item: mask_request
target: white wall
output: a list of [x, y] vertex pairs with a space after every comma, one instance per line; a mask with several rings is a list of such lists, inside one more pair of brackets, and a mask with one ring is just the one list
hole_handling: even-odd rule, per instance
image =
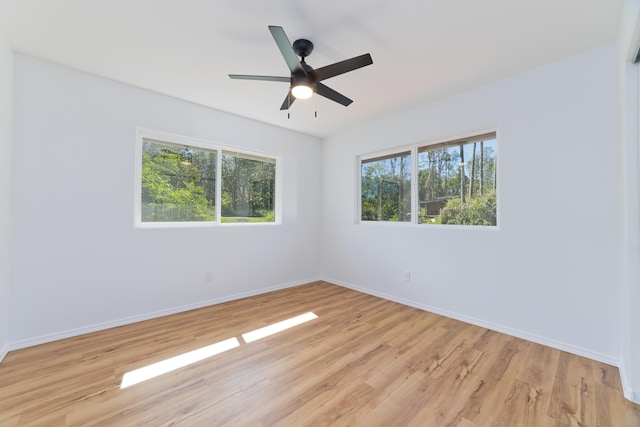
[[[10, 333], [12, 347], [20, 347], [135, 320], [305, 282], [316, 279], [320, 275], [318, 194], [320, 190], [320, 140], [110, 81], [28, 57], [16, 55], [13, 178], [13, 272]], [[134, 162], [136, 126], [178, 134], [283, 156], [283, 225], [273, 225], [178, 229], [133, 229]], [[214, 283], [205, 282], [205, 271], [214, 271]]]
[[9, 304], [10, 282], [10, 258], [11, 192], [12, 164], [11, 160], [12, 140], [13, 83], [13, 53], [10, 45], [4, 34], [0, 28], [0, 154], [0, 202], [0, 362], [8, 352], [9, 336]]
[[[0, 32], [0, 150], [7, 155], [0, 156], [0, 360], [6, 350], [312, 280], [319, 275], [341, 284], [612, 363], [621, 363], [627, 397], [640, 388], [639, 287], [640, 253], [638, 227], [637, 67], [624, 61], [638, 21], [627, 19], [617, 46], [608, 45], [474, 90], [396, 114], [321, 142], [312, 138], [99, 78], [20, 55], [16, 59], [16, 107], [13, 113], [14, 58], [7, 40]], [[136, 126], [164, 131], [284, 155], [284, 222], [283, 226], [141, 230], [133, 229], [133, 170]], [[457, 135], [494, 126], [499, 128], [500, 231], [354, 224], [355, 155]], [[626, 16], [637, 16], [638, 0], [625, 0]], [[9, 305], [9, 254], [12, 222], [12, 299]], [[214, 284], [204, 282], [206, 270], [216, 273]], [[412, 281], [401, 281], [404, 270], [411, 271]], [[11, 157], [12, 114], [15, 143]], [[619, 206], [619, 216], [610, 212]]]
[[[13, 154], [0, 157], [0, 358], [6, 350], [305, 282], [322, 276], [341, 284], [615, 364], [621, 363], [627, 397], [640, 388], [639, 293], [638, 196], [637, 98], [620, 95], [637, 89], [636, 66], [621, 65], [621, 53], [632, 38], [628, 30], [618, 42], [479, 88], [372, 122], [323, 141], [266, 125], [19, 55], [15, 59], [15, 112], [13, 106], [14, 58], [7, 40], [0, 34], [0, 150], [10, 154], [13, 116]], [[133, 229], [133, 184], [135, 128], [139, 126], [282, 155], [284, 163], [284, 225], [276, 226], [143, 230]], [[355, 225], [355, 156], [496, 126], [499, 132], [499, 230], [466, 230], [417, 226]], [[10, 240], [12, 263], [11, 305], [9, 301], [9, 258]], [[205, 271], [215, 271], [215, 283], [205, 282]], [[411, 271], [411, 282], [401, 280], [404, 270]]]
[[622, 351], [621, 376], [626, 397], [640, 403], [640, 217], [640, 153], [639, 149], [640, 141], [638, 130], [640, 110], [639, 87], [640, 74], [637, 64], [632, 64], [640, 44], [640, 0], [624, 0], [618, 43], [617, 59], [619, 76], [619, 117], [621, 146], [619, 176], [622, 199], [620, 215], [622, 249], [620, 257], [621, 265], [622, 317], [621, 321], [622, 339]]
[[[323, 155], [323, 194], [323, 272], [326, 277], [341, 284], [537, 341], [617, 365], [620, 357], [619, 235], [615, 210], [619, 202], [617, 174], [617, 138], [615, 44], [610, 44], [449, 98], [429, 103], [379, 120], [326, 140]], [[459, 135], [492, 127], [498, 127], [499, 231], [423, 226], [354, 224], [356, 156], [387, 148]], [[411, 282], [402, 281], [402, 271], [411, 271]]]

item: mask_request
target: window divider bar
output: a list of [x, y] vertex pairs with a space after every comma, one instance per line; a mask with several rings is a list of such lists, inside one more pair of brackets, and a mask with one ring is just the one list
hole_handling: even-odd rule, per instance
[[411, 150], [411, 156], [412, 161], [411, 172], [411, 223], [415, 224], [419, 224], [419, 200], [418, 185], [419, 181], [418, 177], [419, 173], [418, 166], [418, 147], [414, 146]]
[[217, 149], [216, 166], [216, 195], [215, 199], [216, 209], [216, 222], [220, 225], [222, 222], [222, 217], [221, 213], [222, 201], [221, 203], [222, 197], [222, 149]]

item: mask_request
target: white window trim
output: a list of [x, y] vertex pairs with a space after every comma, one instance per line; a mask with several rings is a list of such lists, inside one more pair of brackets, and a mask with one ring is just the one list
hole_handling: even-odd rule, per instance
[[[502, 188], [501, 181], [502, 173], [498, 172], [496, 179], [496, 226], [431, 224], [427, 225], [418, 223], [419, 201], [418, 192], [418, 152], [420, 148], [466, 138], [472, 138], [479, 135], [496, 133], [496, 157], [500, 158], [499, 154], [500, 148], [500, 134], [498, 126], [494, 126], [448, 137], [444, 137], [414, 144], [409, 146], [405, 145], [356, 156], [355, 163], [355, 178], [356, 188], [354, 223], [358, 225], [372, 226], [411, 227], [422, 229], [449, 230], [468, 230], [499, 231], [501, 224], [501, 198], [500, 193]], [[401, 153], [411, 151], [411, 221], [367, 221], [361, 219], [361, 188], [362, 162], [374, 158]]]
[[[269, 153], [248, 150], [234, 146], [220, 144], [205, 140], [159, 131], [142, 128], [136, 128], [134, 180], [134, 228], [150, 229], [167, 228], [238, 227], [253, 227], [282, 225], [282, 156]], [[216, 191], [216, 221], [187, 221], [165, 222], [142, 222], [141, 217], [142, 203], [141, 199], [142, 187], [142, 148], [144, 139], [151, 139], [172, 144], [194, 147], [218, 152], [216, 170], [216, 186], [221, 183], [222, 173], [222, 155], [223, 151], [257, 157], [272, 159], [276, 162], [275, 175], [275, 217], [274, 222], [234, 223], [222, 223], [221, 208], [221, 191]]]

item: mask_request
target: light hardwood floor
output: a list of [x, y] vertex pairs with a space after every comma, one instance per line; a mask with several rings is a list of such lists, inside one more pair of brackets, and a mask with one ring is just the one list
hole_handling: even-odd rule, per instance
[[[617, 368], [423, 311], [322, 282], [316, 283], [11, 352], [0, 365], [0, 426], [14, 426], [364, 426], [447, 426], [451, 427], [524, 426], [561, 427], [567, 426], [640, 427], [640, 407], [623, 399]], [[183, 368], [121, 390], [120, 383], [125, 372], [234, 337], [241, 343], [238, 347]], [[311, 311], [319, 318], [251, 343], [244, 343], [241, 334]]]

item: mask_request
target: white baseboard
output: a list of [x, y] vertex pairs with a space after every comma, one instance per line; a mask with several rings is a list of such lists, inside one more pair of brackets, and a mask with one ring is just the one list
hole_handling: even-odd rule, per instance
[[630, 384], [628, 374], [623, 360], [622, 359], [618, 367], [619, 367], [620, 374], [622, 386], [622, 388], [625, 398], [635, 403], [640, 404], [640, 396], [637, 396]]
[[277, 285], [248, 292], [239, 293], [186, 305], [174, 307], [149, 313], [86, 326], [69, 330], [62, 331], [37, 337], [10, 343], [6, 346], [7, 352], [68, 338], [112, 328], [170, 315], [218, 304], [275, 291], [294, 287], [322, 280], [320, 277]]
[[347, 288], [379, 297], [388, 300], [458, 320], [481, 327], [533, 342], [553, 348], [571, 353], [614, 366], [620, 367], [620, 360], [612, 356], [569, 344], [508, 327], [446, 310], [438, 307], [427, 305], [414, 301], [401, 298], [372, 290], [330, 278], [323, 278], [322, 280]]
[[10, 345], [6, 344], [1, 348], [0, 349], [0, 364], [9, 352], [9, 346]]

